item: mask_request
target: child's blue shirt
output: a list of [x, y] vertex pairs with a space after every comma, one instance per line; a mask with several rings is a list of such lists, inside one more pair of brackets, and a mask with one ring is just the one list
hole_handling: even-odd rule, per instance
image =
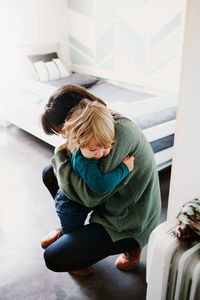
[[100, 160], [92, 159], [94, 158], [85, 158], [82, 154], [79, 148], [78, 150], [74, 151], [71, 162], [74, 170], [77, 175], [81, 177], [88, 186], [94, 191], [101, 194], [109, 191], [113, 189], [129, 174], [129, 170], [127, 166], [123, 163], [122, 163], [114, 170], [110, 172], [104, 174], [100, 171], [99, 166]]

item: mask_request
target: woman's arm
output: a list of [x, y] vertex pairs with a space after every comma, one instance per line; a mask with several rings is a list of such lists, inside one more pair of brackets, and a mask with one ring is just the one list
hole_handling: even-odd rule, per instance
[[[59, 185], [63, 191], [70, 199], [78, 202], [88, 207], [93, 207], [98, 205], [106, 201], [109, 196], [116, 192], [123, 187], [124, 181], [119, 184], [115, 189], [104, 194], [99, 194], [92, 191], [83, 180], [82, 178], [77, 176], [73, 170], [71, 163], [71, 154], [68, 149], [58, 150], [55, 154], [52, 160], [53, 165], [55, 174], [57, 178]], [[104, 173], [110, 172], [119, 166], [119, 165], [126, 156], [133, 153], [137, 138], [135, 140], [130, 125], [122, 124], [125, 122], [120, 122], [115, 125], [115, 144], [110, 154], [102, 159], [100, 165], [100, 170]], [[132, 177], [133, 171], [125, 179], [126, 182]]]

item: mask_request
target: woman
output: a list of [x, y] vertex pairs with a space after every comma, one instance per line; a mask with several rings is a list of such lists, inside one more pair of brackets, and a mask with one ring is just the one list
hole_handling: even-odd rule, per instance
[[[60, 229], [56, 230], [48, 236], [43, 239], [42, 245], [48, 246], [44, 254], [45, 261], [48, 268], [54, 271], [61, 272], [72, 272], [77, 275], [84, 276], [91, 275], [93, 272], [91, 265], [104, 258], [110, 255], [118, 254], [123, 252], [116, 261], [116, 267], [125, 270], [134, 268], [139, 262], [142, 247], [146, 246], [150, 234], [157, 225], [160, 213], [160, 195], [158, 175], [154, 159], [153, 153], [149, 144], [142, 132], [134, 123], [116, 113], [112, 113], [115, 123], [115, 142], [111, 152], [106, 156], [101, 158], [100, 169], [103, 173], [109, 172], [116, 168], [127, 155], [133, 155], [135, 159], [134, 162], [134, 169], [115, 189], [104, 194], [98, 194], [89, 189], [82, 179], [76, 175], [73, 171], [71, 163], [71, 150], [73, 146], [66, 143], [58, 148], [52, 160], [54, 167], [54, 172], [51, 166], [46, 168], [43, 173], [43, 179], [45, 184], [54, 198], [59, 187], [69, 199], [79, 204], [93, 209], [90, 219], [90, 223], [67, 234], [62, 235]], [[43, 128], [46, 134], [62, 133], [62, 129], [66, 118], [70, 116], [73, 108], [84, 98], [94, 101], [96, 100], [106, 105], [102, 100], [91, 94], [85, 89], [76, 85], [65, 85], [57, 90], [55, 94], [51, 96], [46, 106], [41, 119]]]

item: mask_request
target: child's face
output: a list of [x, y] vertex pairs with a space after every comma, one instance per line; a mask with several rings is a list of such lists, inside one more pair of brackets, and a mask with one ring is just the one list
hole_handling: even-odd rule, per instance
[[101, 157], [106, 156], [110, 153], [111, 147], [107, 148], [100, 146], [95, 138], [91, 138], [87, 146], [83, 147], [80, 148], [81, 151], [83, 156], [87, 158], [91, 158], [98, 159], [103, 158]]

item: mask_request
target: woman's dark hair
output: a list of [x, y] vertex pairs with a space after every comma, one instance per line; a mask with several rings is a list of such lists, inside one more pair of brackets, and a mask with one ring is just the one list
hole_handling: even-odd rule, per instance
[[99, 98], [90, 93], [84, 88], [78, 85], [72, 84], [68, 84], [62, 86], [56, 90], [54, 94], [50, 97], [48, 103], [47, 103], [41, 116], [41, 123], [43, 129], [46, 134], [54, 134], [61, 129], [64, 123], [67, 116], [69, 115], [71, 110], [83, 99], [87, 99], [93, 101], [98, 101], [106, 106], [105, 102]]

